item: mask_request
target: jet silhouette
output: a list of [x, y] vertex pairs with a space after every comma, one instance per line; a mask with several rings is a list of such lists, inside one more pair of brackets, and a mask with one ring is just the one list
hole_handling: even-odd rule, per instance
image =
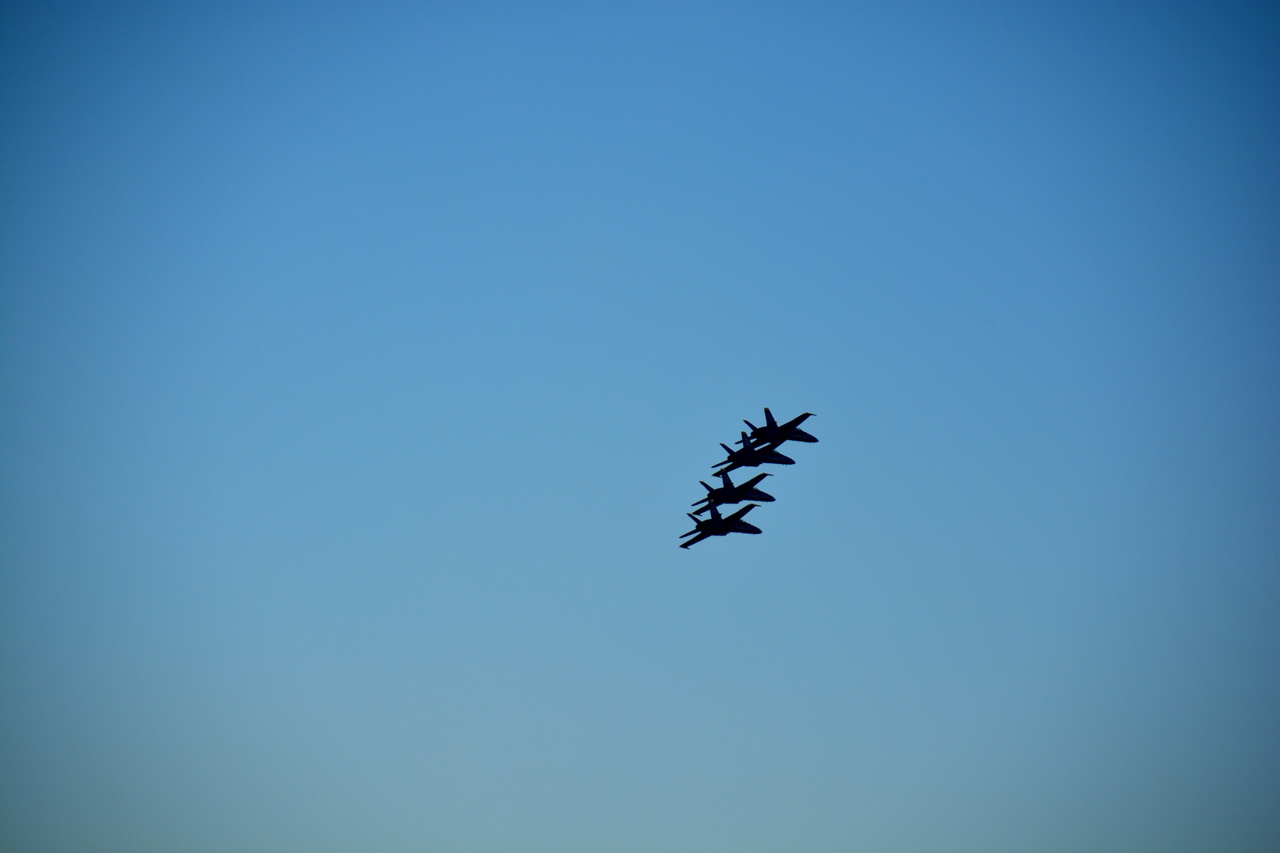
[[714, 504], [710, 507], [711, 517], [707, 519], [700, 519], [692, 513], [687, 513], [695, 523], [695, 529], [683, 534], [679, 538], [694, 537], [680, 544], [683, 549], [711, 536], [722, 536], [732, 532], [759, 534], [761, 530], [743, 519], [744, 515], [757, 506], [754, 502], [738, 510], [729, 516], [723, 518]]
[[778, 452], [774, 447], [765, 445], [754, 446], [745, 430], [739, 443], [744, 446], [735, 450], [721, 442], [721, 446], [728, 455], [726, 459], [712, 466], [714, 468], [722, 468], [718, 473], [726, 473], [740, 467], [756, 467], [764, 463], [781, 464], [787, 465], [794, 464], [794, 460]]
[[757, 446], [769, 446], [776, 448], [785, 441], [818, 442], [817, 438], [800, 429], [799, 425], [814, 414], [810, 413], [804, 413], [784, 424], [779, 425], [774, 418], [769, 408], [765, 407], [764, 411], [766, 418], [765, 425], [758, 427], [754, 425], [749, 421], [743, 420], [751, 430], [750, 441]]
[[693, 515], [700, 515], [715, 506], [749, 501], [773, 502], [775, 498], [756, 487], [770, 473], [762, 473], [747, 481], [737, 485], [732, 482], [727, 473], [722, 471], [719, 475], [723, 485], [713, 488], [704, 481], [700, 481], [708, 493], [692, 505], [706, 504], [699, 509], [694, 510]]

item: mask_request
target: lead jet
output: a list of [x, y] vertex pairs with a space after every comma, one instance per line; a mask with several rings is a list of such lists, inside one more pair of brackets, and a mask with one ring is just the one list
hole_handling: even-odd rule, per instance
[[720, 472], [722, 486], [714, 488], [704, 481], [700, 481], [707, 491], [707, 495], [692, 505], [706, 504], [699, 509], [694, 510], [693, 515], [700, 515], [714, 506], [739, 503], [747, 501], [773, 502], [775, 498], [756, 487], [770, 473], [762, 473], [747, 481], [736, 485], [730, 479], [728, 473]]
[[750, 441], [759, 447], [767, 445], [776, 448], [785, 441], [818, 442], [817, 438], [800, 429], [799, 425], [814, 414], [806, 412], [786, 423], [779, 425], [774, 418], [769, 408], [765, 407], [764, 411], [766, 418], [766, 423], [759, 427], [744, 419], [744, 423], [751, 429]]
[[744, 446], [736, 450], [721, 442], [721, 446], [728, 454], [726, 459], [712, 466], [714, 468], [721, 468], [718, 474], [726, 473], [740, 467], [756, 467], [764, 463], [781, 464], [787, 465], [794, 464], [794, 460], [778, 452], [774, 447], [765, 445], [754, 446], [745, 430], [739, 443]]
[[732, 532], [755, 534], [762, 533], [759, 528], [743, 520], [743, 516], [758, 505], [753, 503], [738, 510], [729, 516], [723, 518], [715, 506], [711, 506], [711, 517], [707, 519], [700, 519], [692, 513], [687, 513], [695, 523], [695, 529], [681, 535], [679, 538], [694, 537], [680, 544], [683, 549], [711, 536], [722, 536]]

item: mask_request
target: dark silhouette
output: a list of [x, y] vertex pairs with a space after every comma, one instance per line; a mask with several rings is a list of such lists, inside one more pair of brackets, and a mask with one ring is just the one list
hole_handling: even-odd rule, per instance
[[765, 407], [764, 411], [766, 418], [766, 424], [758, 428], [749, 421], [743, 420], [751, 430], [750, 440], [756, 447], [765, 446], [777, 447], [786, 441], [817, 442], [817, 438], [800, 429], [799, 425], [814, 414], [810, 413], [804, 413], [785, 424], [779, 425], [774, 418], [769, 408]]
[[775, 498], [756, 487], [770, 473], [762, 473], [747, 481], [737, 485], [732, 482], [727, 473], [722, 471], [719, 475], [723, 486], [713, 488], [704, 481], [700, 481], [707, 491], [707, 495], [692, 505], [706, 504], [699, 509], [694, 510], [693, 515], [700, 515], [715, 506], [740, 503], [746, 501], [773, 502]]
[[680, 538], [693, 537], [682, 543], [679, 547], [686, 548], [710, 536], [722, 536], [732, 532], [755, 534], [762, 533], [759, 528], [743, 520], [743, 516], [758, 505], [753, 503], [738, 510], [728, 517], [722, 517], [714, 504], [710, 507], [711, 517], [707, 519], [700, 519], [692, 513], [687, 513], [695, 523], [695, 529], [682, 534]]
[[742, 432], [740, 444], [744, 446], [735, 450], [722, 443], [721, 445], [728, 455], [726, 459], [712, 467], [723, 469], [716, 473], [726, 473], [740, 467], [756, 467], [764, 463], [781, 464], [787, 465], [794, 464], [794, 460], [778, 452], [774, 447], [766, 445], [754, 446], [746, 432]]

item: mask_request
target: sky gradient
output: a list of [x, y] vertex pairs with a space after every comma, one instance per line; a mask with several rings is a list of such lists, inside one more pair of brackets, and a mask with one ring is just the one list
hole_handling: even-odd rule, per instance
[[[6, 4], [0, 15], [0, 454], [0, 849], [32, 851], [1260, 851], [1280, 848], [1280, 18], [1273, 4], [567, 4]], [[784, 447], [796, 460], [763, 484], [777, 499], [750, 514], [763, 533], [676, 547], [713, 462], [765, 405], [782, 419], [807, 411], [817, 444]]]

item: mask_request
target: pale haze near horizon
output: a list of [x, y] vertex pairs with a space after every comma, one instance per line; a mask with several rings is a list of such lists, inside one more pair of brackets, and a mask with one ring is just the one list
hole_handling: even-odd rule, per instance
[[[1280, 391], [1280, 119], [1277, 12], [1270, 5], [1028, 5], [658, 4], [606, 9], [573, 4], [89, 6], [13, 3], [0, 13], [4, 100], [0, 274], [0, 846], [7, 850], [1238, 851], [1280, 848]], [[764, 531], [676, 547], [711, 466], [766, 405], [782, 419], [807, 411], [819, 444], [793, 445], [763, 485], [778, 498], [749, 515]]]

